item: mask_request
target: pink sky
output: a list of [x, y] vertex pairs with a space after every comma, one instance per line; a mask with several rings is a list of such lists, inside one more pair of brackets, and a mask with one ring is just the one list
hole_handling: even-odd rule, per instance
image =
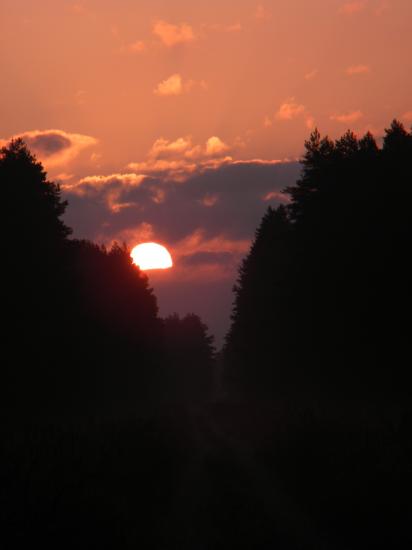
[[[225, 302], [230, 305], [230, 293], [239, 260], [247, 250], [254, 229], [268, 204], [279, 204], [283, 199], [279, 191], [296, 177], [296, 165], [281, 170], [278, 161], [293, 161], [302, 155], [304, 141], [313, 127], [336, 138], [349, 127], [359, 133], [370, 130], [379, 137], [394, 116], [412, 125], [412, 3], [408, 0], [290, 0], [286, 1], [218, 0], [197, 3], [192, 0], [85, 0], [76, 2], [59, 0], [2, 0], [0, 7], [1, 65], [0, 140], [23, 134], [53, 177], [61, 182], [71, 206], [68, 218], [77, 236], [108, 242], [115, 238], [126, 240], [130, 246], [143, 239], [159, 240], [170, 247], [180, 262], [167, 284], [174, 280], [226, 285]], [[236, 180], [221, 179], [224, 173]]]

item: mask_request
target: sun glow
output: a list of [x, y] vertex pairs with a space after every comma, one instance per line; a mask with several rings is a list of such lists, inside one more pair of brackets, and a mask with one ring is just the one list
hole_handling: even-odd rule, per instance
[[135, 246], [131, 252], [131, 256], [134, 264], [138, 266], [141, 270], [164, 269], [172, 268], [173, 264], [171, 255], [165, 247], [156, 243], [150, 242], [148, 243], [143, 243]]

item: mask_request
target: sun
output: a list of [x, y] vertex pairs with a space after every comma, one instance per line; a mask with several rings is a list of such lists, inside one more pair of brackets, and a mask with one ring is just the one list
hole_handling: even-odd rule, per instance
[[138, 266], [142, 270], [163, 269], [167, 269], [173, 266], [172, 258], [168, 250], [162, 245], [152, 242], [140, 244], [134, 247], [131, 252], [131, 256], [134, 264]]

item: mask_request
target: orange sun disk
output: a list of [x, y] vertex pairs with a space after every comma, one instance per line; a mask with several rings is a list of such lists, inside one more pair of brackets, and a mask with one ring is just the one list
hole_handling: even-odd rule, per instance
[[131, 256], [134, 264], [138, 266], [142, 270], [163, 269], [167, 269], [173, 266], [172, 258], [168, 250], [163, 246], [156, 243], [151, 242], [140, 244], [134, 247], [131, 252]]

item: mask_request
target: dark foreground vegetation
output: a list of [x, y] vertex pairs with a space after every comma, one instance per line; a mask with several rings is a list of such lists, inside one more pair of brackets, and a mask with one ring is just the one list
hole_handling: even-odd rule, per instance
[[[267, 211], [238, 275], [231, 328], [218, 360], [206, 327], [196, 315], [161, 319], [146, 276], [132, 265], [127, 247], [115, 245], [109, 250], [89, 242], [72, 239], [62, 217], [67, 206], [41, 166], [18, 139], [0, 151], [3, 234], [3, 357], [0, 384], [0, 548], [88, 548], [221, 549], [236, 548], [326, 549], [405, 548], [411, 547], [412, 435], [410, 335], [412, 274], [409, 257], [412, 240], [412, 135], [394, 120], [379, 148], [371, 134], [359, 139], [349, 132], [335, 143], [314, 131], [306, 145], [301, 179], [286, 191], [290, 204]], [[216, 392], [216, 371], [222, 373]]]

